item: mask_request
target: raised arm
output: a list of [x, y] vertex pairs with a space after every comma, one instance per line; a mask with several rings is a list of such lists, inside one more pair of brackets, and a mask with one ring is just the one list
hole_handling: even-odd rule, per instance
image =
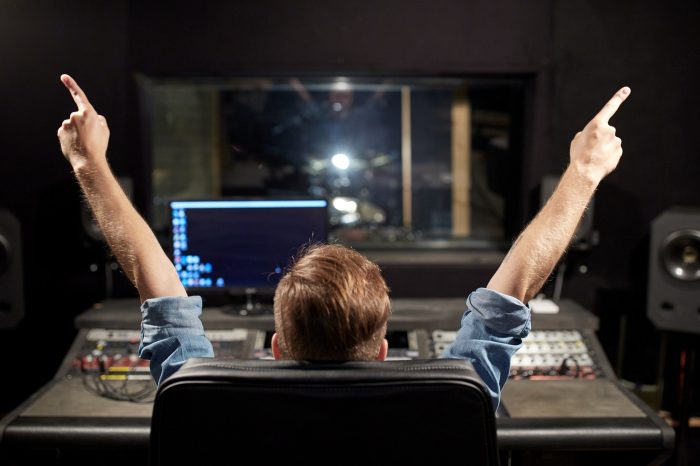
[[587, 205], [601, 180], [616, 168], [622, 154], [621, 139], [615, 136], [615, 128], [609, 125], [609, 120], [631, 93], [629, 87], [623, 87], [612, 98], [572, 141], [570, 148], [570, 163], [553, 194], [542, 209], [516, 240], [497, 271], [488, 284], [487, 288], [512, 296], [526, 303], [539, 291], [569, 245]]
[[77, 179], [109, 246], [126, 274], [138, 290], [141, 300], [166, 296], [187, 296], [174, 267], [145, 221], [136, 211], [111, 172], [106, 156], [110, 132], [105, 118], [96, 112], [79, 86], [70, 76], [63, 74], [60, 79], [72, 96], [77, 108], [59, 127], [58, 136], [63, 154], [70, 163]]

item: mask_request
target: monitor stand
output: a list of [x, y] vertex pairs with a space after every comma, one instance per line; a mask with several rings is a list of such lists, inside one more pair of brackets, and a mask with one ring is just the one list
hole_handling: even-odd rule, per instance
[[258, 294], [256, 289], [246, 289], [244, 295], [229, 295], [229, 302], [221, 308], [223, 313], [241, 316], [273, 315], [273, 300], [271, 295]]

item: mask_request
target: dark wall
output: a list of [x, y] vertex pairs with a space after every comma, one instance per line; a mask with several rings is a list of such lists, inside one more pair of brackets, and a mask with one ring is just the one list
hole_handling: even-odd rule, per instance
[[[126, 2], [52, 1], [3, 1], [0, 8], [0, 104], [2, 109], [0, 136], [3, 148], [0, 157], [0, 207], [10, 210], [21, 221], [24, 253], [25, 318], [15, 331], [0, 330], [0, 351], [7, 360], [7, 376], [0, 399], [0, 413], [12, 407], [52, 376], [74, 337], [73, 317], [104, 296], [104, 285], [99, 272], [90, 272], [90, 265], [101, 261], [104, 254], [101, 246], [90, 243], [82, 229], [79, 192], [68, 165], [61, 154], [56, 135], [59, 125], [76, 107], [59, 81], [60, 73], [70, 73], [80, 79], [92, 99], [109, 117], [114, 136], [111, 153], [126, 154], [124, 127], [126, 119], [126, 45], [127, 41]], [[126, 169], [126, 159], [116, 156], [111, 162], [120, 170]]]
[[[600, 187], [595, 206], [595, 224], [602, 243], [580, 259], [588, 265], [588, 274], [572, 273], [563, 291], [592, 308], [635, 297], [637, 313], [642, 312], [646, 239], [650, 220], [666, 207], [678, 203], [700, 203], [699, 164], [694, 162], [698, 139], [700, 92], [694, 85], [700, 75], [697, 42], [698, 5], [692, 2], [573, 1], [409, 1], [345, 2], [300, 1], [212, 2], [57, 1], [3, 1], [0, 14], [0, 100], [4, 109], [0, 133], [4, 148], [0, 161], [0, 204], [15, 213], [22, 222], [25, 248], [26, 319], [18, 330], [1, 332], [0, 347], [4, 352], [22, 342], [40, 339], [42, 348], [31, 353], [40, 364], [11, 402], [50, 376], [72, 337], [72, 317], [105, 295], [100, 272], [90, 272], [89, 266], [102, 260], [105, 251], [85, 237], [80, 220], [79, 194], [56, 141], [55, 130], [73, 109], [72, 101], [57, 79], [61, 72], [73, 73], [99, 111], [107, 116], [112, 132], [110, 159], [116, 172], [136, 179], [136, 203], [145, 208], [150, 164], [141, 155], [134, 75], [138, 73], [181, 76], [279, 73], [410, 74], [516, 74], [530, 78], [526, 148], [522, 180], [522, 222], [537, 206], [532, 195], [542, 175], [561, 172], [568, 158], [568, 142], [620, 85], [629, 85], [634, 93], [613, 121], [624, 142], [625, 155], [618, 170]], [[613, 298], [600, 300], [608, 292]]]
[[393, 72], [467, 72], [509, 69], [529, 69], [540, 64], [548, 46], [549, 2], [471, 1], [440, 0], [429, 3], [417, 0], [386, 0], [372, 3], [342, 2], [265, 0], [254, 2], [204, 2], [193, 9], [191, 2], [169, 2], [167, 9], [152, 2], [132, 2], [130, 12], [131, 27], [130, 56], [134, 68], [154, 73], [214, 75], [263, 71], [380, 73]]

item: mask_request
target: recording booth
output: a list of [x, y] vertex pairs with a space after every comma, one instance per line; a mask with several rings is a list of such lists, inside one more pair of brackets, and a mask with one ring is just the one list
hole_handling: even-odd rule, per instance
[[[673, 446], [674, 432], [655, 412], [619, 382], [596, 335], [599, 319], [572, 300], [533, 299], [533, 329], [512, 361], [511, 371], [495, 419], [495, 437], [500, 459], [516, 464], [580, 464], [572, 462], [617, 458], [636, 464], [654, 463], [668, 457]], [[78, 334], [55, 377], [1, 422], [3, 451], [18, 464], [34, 464], [56, 458], [71, 464], [97, 460], [103, 464], [146, 464], [149, 460], [150, 437], [156, 388], [149, 371], [148, 362], [138, 358], [137, 351], [141, 335], [139, 305], [137, 299], [113, 299], [102, 302], [74, 319]], [[272, 359], [270, 340], [274, 328], [271, 294], [286, 264], [305, 243], [328, 240], [328, 203], [324, 198], [228, 199], [210, 200], [179, 200], [170, 202], [168, 243], [172, 260], [189, 294], [201, 294], [207, 303], [202, 314], [205, 331], [213, 345], [217, 361], [251, 361]], [[436, 360], [455, 337], [465, 305], [464, 298], [394, 298], [388, 331], [389, 361], [422, 364], [421, 360]], [[426, 439], [451, 423], [443, 418], [456, 414], [444, 409], [437, 418], [420, 415], [420, 407], [408, 406], [383, 420], [391, 438]], [[421, 404], [432, 395], [455, 402], [452, 395], [442, 395], [439, 387], [423, 392]], [[223, 424], [236, 423], [236, 409], [220, 408], [230, 416]], [[243, 424], [236, 440], [252, 434]], [[428, 452], [427, 458], [443, 458], [438, 452]]]

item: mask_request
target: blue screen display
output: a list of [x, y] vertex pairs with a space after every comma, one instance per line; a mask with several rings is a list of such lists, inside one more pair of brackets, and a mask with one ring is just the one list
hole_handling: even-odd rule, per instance
[[276, 286], [285, 268], [301, 247], [311, 242], [323, 242], [327, 241], [328, 217], [327, 200], [209, 200], [205, 201], [170, 201], [172, 258], [183, 285], [189, 289], [214, 289], [218, 288], [233, 289], [251, 288], [258, 289], [270, 289]]

